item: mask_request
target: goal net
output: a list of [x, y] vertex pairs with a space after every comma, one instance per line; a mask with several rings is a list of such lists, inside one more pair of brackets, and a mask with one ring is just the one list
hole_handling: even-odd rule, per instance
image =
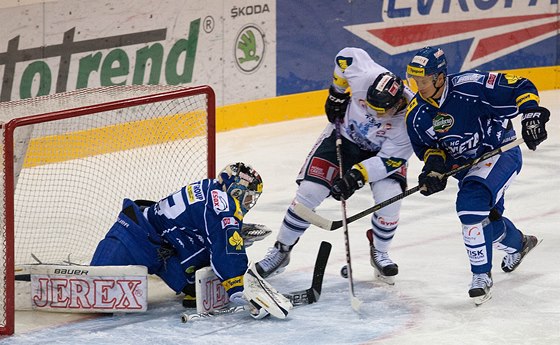
[[0, 191], [3, 197], [1, 212], [0, 255], [5, 259], [0, 264], [0, 334], [12, 334], [14, 330], [14, 275], [22, 265], [42, 263], [53, 264], [88, 264], [98, 243], [114, 222], [120, 210], [124, 198], [151, 200], [157, 201], [190, 182], [215, 175], [215, 94], [209, 86], [191, 88], [167, 86], [116, 86], [93, 89], [84, 89], [25, 100], [0, 103], [0, 120], [3, 157], [2, 162]]

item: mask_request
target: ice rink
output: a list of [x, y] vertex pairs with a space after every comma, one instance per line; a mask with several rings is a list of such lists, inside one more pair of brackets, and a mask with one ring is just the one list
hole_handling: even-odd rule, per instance
[[[350, 306], [348, 282], [338, 274], [345, 261], [343, 230], [330, 232], [311, 226], [292, 252], [291, 263], [285, 273], [268, 279], [272, 285], [284, 292], [309, 288], [315, 257], [321, 240], [334, 244], [324, 281], [323, 292], [318, 303], [293, 309], [286, 320], [268, 319], [257, 321], [244, 313], [216, 317], [185, 324], [181, 323], [180, 314], [185, 311], [180, 298], [162, 286], [156, 286], [160, 294], [145, 314], [86, 317], [77, 321], [59, 315], [60, 324], [32, 329], [53, 314], [36, 312], [16, 319], [16, 335], [0, 340], [0, 344], [205, 344], [399, 344], [470, 344], [560, 344], [560, 123], [560, 91], [541, 92], [541, 104], [552, 111], [551, 121], [547, 125], [549, 137], [534, 153], [523, 146], [524, 166], [521, 174], [506, 193], [506, 215], [523, 231], [544, 240], [514, 273], [506, 274], [499, 267], [503, 253], [495, 250], [493, 299], [476, 308], [467, 293], [471, 278], [460, 225], [455, 213], [456, 183], [451, 179], [446, 191], [427, 197], [416, 193], [404, 199], [400, 225], [389, 254], [401, 269], [393, 287], [373, 280], [365, 231], [370, 227], [368, 216], [349, 225], [356, 296], [363, 301], [361, 313], [354, 312]], [[296, 190], [295, 178], [308, 152], [326, 124], [326, 117], [316, 117], [220, 133], [217, 139], [217, 167], [239, 160], [253, 165], [264, 178], [264, 192], [256, 207], [247, 215], [246, 222], [267, 224], [275, 233], [247, 249], [251, 259], [260, 260], [275, 240], [276, 231]], [[369, 189], [364, 187], [348, 201], [348, 214], [352, 215], [373, 205]], [[329, 219], [341, 219], [340, 204], [333, 200], [326, 200], [316, 211]], [[409, 170], [409, 186], [414, 187], [422, 164], [413, 156]]]

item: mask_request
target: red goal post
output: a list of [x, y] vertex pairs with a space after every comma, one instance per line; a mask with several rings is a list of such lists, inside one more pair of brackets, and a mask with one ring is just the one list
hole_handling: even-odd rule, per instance
[[95, 89], [83, 89], [25, 100], [0, 103], [0, 128], [2, 144], [2, 181], [0, 191], [3, 196], [0, 241], [0, 254], [4, 259], [0, 265], [0, 334], [13, 334], [15, 329], [15, 276], [19, 266], [39, 263], [60, 264], [88, 264], [97, 244], [104, 236], [116, 218], [124, 198], [158, 200], [192, 181], [215, 176], [215, 94], [211, 87], [149, 86], [107, 86]]

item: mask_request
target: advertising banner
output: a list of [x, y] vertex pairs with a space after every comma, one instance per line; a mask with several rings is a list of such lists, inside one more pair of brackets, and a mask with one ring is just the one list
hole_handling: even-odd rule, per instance
[[356, 46], [364, 49], [379, 63], [400, 76], [404, 76], [407, 64], [416, 51], [425, 46], [439, 46], [446, 52], [450, 73], [471, 69], [492, 70], [505, 70], [559, 65], [560, 35], [560, 17], [558, 0], [366, 0], [339, 1], [335, 0], [304, 2], [293, 0], [286, 0], [277, 2], [277, 95], [283, 95], [328, 88], [331, 82], [335, 54], [345, 46]]
[[211, 85], [217, 93], [217, 104], [239, 102], [275, 96], [275, 4], [241, 0], [229, 5], [220, 0], [196, 1], [169, 0], [156, 2], [147, 0], [117, 1], [62, 0], [58, 1], [28, 1], [29, 5], [0, 8], [0, 74], [2, 78], [0, 102], [50, 94], [82, 88], [115, 85], [148, 84], [185, 85]]

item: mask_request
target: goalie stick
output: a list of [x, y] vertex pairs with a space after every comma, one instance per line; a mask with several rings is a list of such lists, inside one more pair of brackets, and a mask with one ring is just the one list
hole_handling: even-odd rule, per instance
[[[323, 279], [328, 260], [332, 246], [329, 242], [323, 241], [321, 243], [315, 263], [311, 287], [307, 289], [284, 294], [284, 296], [290, 300], [294, 307], [318, 302], [321, 294]], [[190, 321], [212, 317], [227, 314], [231, 314], [241, 312], [248, 311], [249, 307], [247, 306], [232, 306], [206, 313], [182, 313], [181, 319], [184, 324]]]
[[[330, 220], [319, 215], [299, 202], [294, 205], [294, 212], [303, 219], [316, 226], [329, 231], [336, 230], [343, 227], [343, 220]], [[525, 141], [521, 138], [488, 152], [468, 163], [451, 170], [443, 175], [445, 178], [452, 176], [477, 164], [482, 161], [497, 155], [518, 146]], [[355, 221], [380, 209], [406, 197], [420, 190], [420, 186], [416, 186], [380, 203], [377, 204], [346, 219], [347, 224]]]

